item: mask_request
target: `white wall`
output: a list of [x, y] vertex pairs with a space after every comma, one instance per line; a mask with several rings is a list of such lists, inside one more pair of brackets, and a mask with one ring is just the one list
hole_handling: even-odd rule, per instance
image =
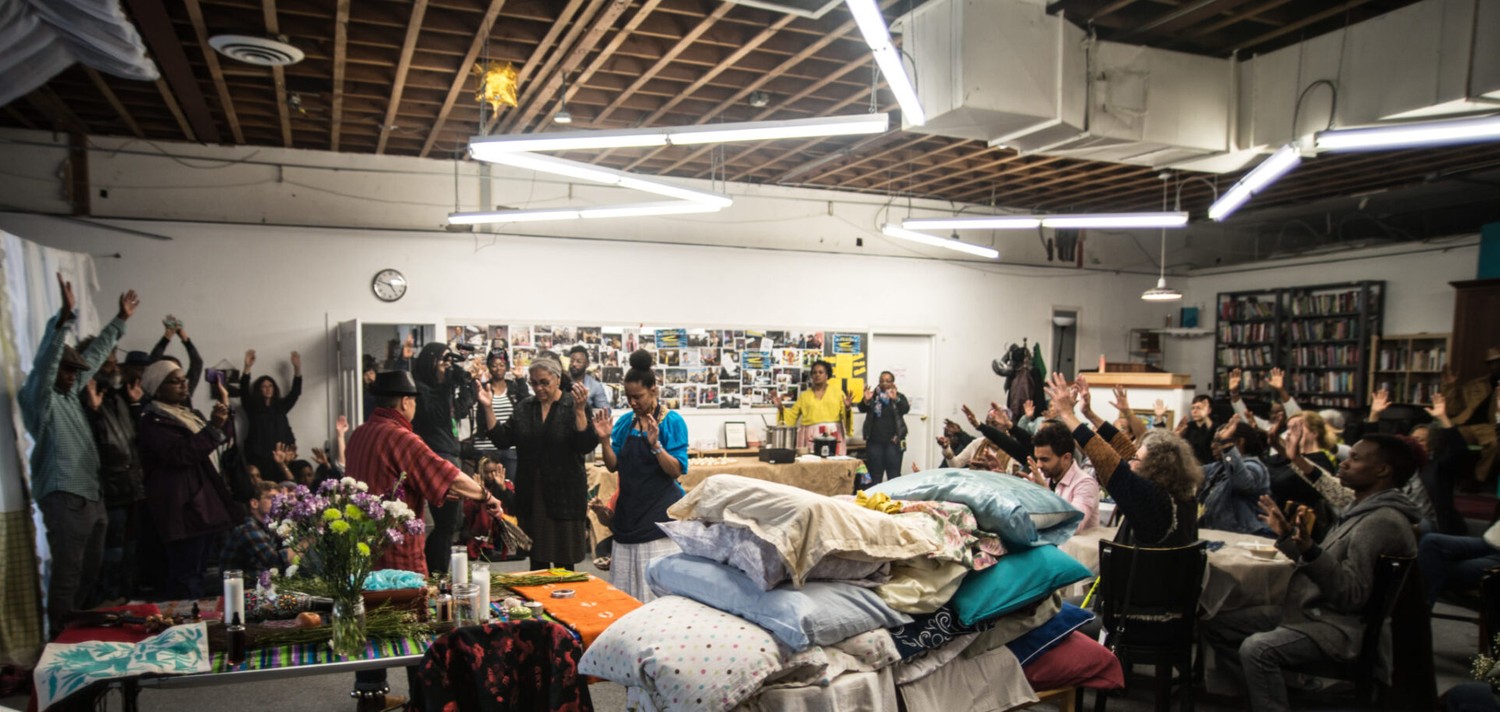
[[[1080, 307], [1079, 359], [1088, 364], [1099, 352], [1124, 359], [1124, 330], [1158, 318], [1138, 298], [1140, 277], [946, 262], [935, 260], [553, 238], [497, 236], [476, 246], [472, 236], [435, 233], [130, 221], [94, 226], [49, 217], [0, 213], [0, 228], [47, 245], [99, 255], [120, 253], [120, 259], [98, 258], [101, 303], [129, 287], [142, 293], [142, 308], [124, 341], [126, 348], [146, 349], [161, 335], [159, 318], [169, 312], [179, 316], [210, 366], [223, 357], [237, 363], [246, 348], [257, 348], [261, 363], [286, 378], [285, 354], [296, 348], [304, 354], [304, 398], [292, 414], [292, 424], [307, 445], [325, 437], [330, 356], [324, 324], [352, 318], [381, 323], [502, 322], [783, 326], [787, 328], [847, 327], [871, 331], [936, 333], [933, 415], [950, 417], [964, 400], [976, 405], [1002, 394], [988, 363], [1012, 340], [1049, 338], [1051, 306]], [[377, 301], [368, 287], [373, 273], [388, 266], [400, 269], [411, 283], [407, 296], [392, 305]], [[718, 417], [695, 425], [694, 440], [717, 436]], [[163, 241], [108, 230], [114, 224], [173, 238]], [[874, 353], [869, 367], [882, 369], [879, 353]]]
[[[1182, 283], [1185, 297], [1181, 304], [1202, 306], [1200, 326], [1212, 330], [1216, 328], [1216, 298], [1222, 292], [1372, 280], [1385, 280], [1383, 334], [1440, 333], [1451, 332], [1454, 295], [1450, 282], [1475, 278], [1478, 262], [1478, 236], [1470, 235], [1448, 239], [1350, 251], [1313, 257], [1264, 262], [1244, 267], [1194, 271]], [[1214, 338], [1210, 336], [1193, 339], [1168, 339], [1166, 363], [1168, 370], [1193, 374], [1200, 391], [1211, 387]]]

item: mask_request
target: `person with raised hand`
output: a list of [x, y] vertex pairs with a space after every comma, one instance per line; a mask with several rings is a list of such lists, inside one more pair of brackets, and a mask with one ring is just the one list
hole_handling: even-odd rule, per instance
[[660, 402], [658, 382], [651, 353], [640, 349], [629, 357], [630, 368], [624, 376], [623, 388], [630, 409], [611, 424], [609, 411], [595, 411], [592, 424], [601, 444], [605, 468], [619, 474], [619, 492], [612, 506], [597, 501], [589, 503], [614, 532], [610, 569], [611, 584], [643, 602], [656, 598], [647, 583], [646, 570], [652, 560], [681, 551], [656, 524], [670, 520], [666, 510], [686, 494], [678, 479], [688, 471], [688, 429], [681, 415], [667, 408]]
[[893, 372], [883, 371], [879, 376], [877, 387], [866, 391], [858, 406], [859, 411], [866, 414], [863, 427], [869, 473], [875, 485], [886, 480], [900, 475], [907, 430], [904, 417], [911, 410], [906, 396], [898, 391]]
[[1260, 457], [1266, 450], [1265, 433], [1243, 421], [1237, 413], [1216, 432], [1214, 445], [1215, 461], [1204, 467], [1204, 482], [1199, 495], [1201, 510], [1199, 526], [1204, 528], [1266, 536], [1273, 534], [1260, 519], [1259, 501], [1261, 497], [1270, 495], [1270, 474]]
[[176, 336], [182, 344], [188, 355], [188, 364], [186, 370], [186, 375], [190, 397], [195, 392], [203, 371], [203, 360], [195, 346], [187, 334], [183, 322], [169, 313], [163, 320], [164, 332], [162, 337], [153, 348], [149, 355], [149, 359], [153, 362], [162, 358], [168, 358], [182, 365], [175, 357], [165, 356], [165, 351], [169, 344], [172, 337]]
[[302, 391], [302, 374], [300, 353], [291, 351], [290, 359], [294, 375], [290, 389], [283, 395], [275, 379], [267, 374], [252, 381], [252, 370], [257, 361], [256, 350], [250, 349], [245, 353], [240, 392], [241, 403], [246, 419], [247, 431], [241, 445], [246, 461], [257, 466], [261, 473], [267, 476], [280, 471], [276, 456], [277, 443], [294, 445], [297, 441], [289, 420], [289, 412], [296, 404]]
[[53, 633], [60, 631], [64, 617], [74, 610], [89, 607], [92, 587], [101, 567], [107, 526], [107, 513], [99, 476], [100, 457], [82, 397], [87, 385], [125, 331], [125, 322], [135, 313], [140, 301], [133, 289], [119, 296], [117, 314], [81, 353], [64, 343], [68, 332], [76, 319], [76, 300], [72, 284], [57, 274], [61, 303], [59, 312], [47, 322], [35, 360], [17, 398], [25, 427], [36, 442], [31, 453], [31, 493], [41, 512], [52, 557], [52, 569], [47, 592], [47, 618]]

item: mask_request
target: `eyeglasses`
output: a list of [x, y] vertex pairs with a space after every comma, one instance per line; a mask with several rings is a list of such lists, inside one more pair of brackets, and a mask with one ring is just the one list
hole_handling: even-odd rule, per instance
[[546, 379], [536, 379], [528, 379], [528, 383], [533, 386], [538, 387], [549, 386], [553, 384], [553, 381]]

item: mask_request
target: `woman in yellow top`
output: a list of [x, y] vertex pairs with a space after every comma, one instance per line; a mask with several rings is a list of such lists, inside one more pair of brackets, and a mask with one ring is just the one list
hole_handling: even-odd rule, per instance
[[783, 425], [799, 425], [797, 448], [810, 448], [815, 437], [832, 437], [837, 439], [837, 454], [845, 454], [845, 437], [849, 427], [853, 402], [849, 394], [830, 391], [829, 384], [832, 372], [832, 365], [826, 361], [818, 360], [811, 367], [810, 385], [801, 392], [795, 402], [788, 408], [778, 395], [772, 397], [778, 410], [779, 423]]

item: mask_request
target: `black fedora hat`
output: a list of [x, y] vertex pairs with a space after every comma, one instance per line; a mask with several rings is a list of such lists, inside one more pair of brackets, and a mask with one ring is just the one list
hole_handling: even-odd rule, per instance
[[416, 385], [410, 373], [405, 371], [386, 371], [378, 373], [370, 389], [373, 394], [385, 396], [398, 395], [408, 395], [415, 396], [418, 392]]

